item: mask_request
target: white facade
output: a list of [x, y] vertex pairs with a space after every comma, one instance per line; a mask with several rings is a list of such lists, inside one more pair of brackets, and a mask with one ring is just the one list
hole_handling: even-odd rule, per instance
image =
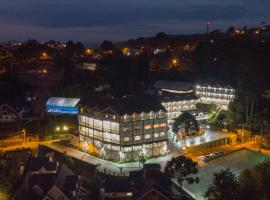
[[180, 115], [185, 111], [197, 110], [196, 109], [196, 105], [197, 101], [196, 99], [193, 99], [189, 100], [182, 100], [174, 101], [162, 102], [162, 104], [166, 110], [167, 112], [168, 123], [173, 123], [175, 118], [176, 118]]
[[222, 87], [219, 85], [211, 86], [207, 84], [199, 85], [199, 84], [195, 86], [195, 90], [196, 94], [200, 99], [201, 104], [202, 103], [209, 104], [215, 104], [221, 107], [221, 109], [226, 110], [228, 109], [228, 106], [231, 101], [235, 98], [235, 89], [234, 89], [231, 87], [230, 86]]

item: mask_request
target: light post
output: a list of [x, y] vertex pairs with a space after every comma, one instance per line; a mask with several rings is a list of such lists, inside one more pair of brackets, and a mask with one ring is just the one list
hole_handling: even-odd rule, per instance
[[24, 128], [22, 131], [23, 132], [24, 144], [26, 141], [26, 132]]
[[260, 128], [260, 144], [259, 151], [261, 152], [262, 147], [262, 143], [263, 131], [263, 127], [264, 121], [262, 121]]

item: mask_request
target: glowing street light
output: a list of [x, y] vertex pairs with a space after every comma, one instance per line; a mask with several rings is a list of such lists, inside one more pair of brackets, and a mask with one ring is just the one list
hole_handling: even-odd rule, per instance
[[64, 131], [67, 131], [68, 129], [68, 127], [64, 125], [63, 128]]
[[43, 52], [42, 55], [42, 57], [47, 57], [47, 53], [45, 52]]
[[60, 127], [58, 125], [55, 130], [58, 131], [60, 131]]
[[86, 52], [87, 54], [91, 54], [93, 51], [92, 49], [88, 48], [87, 47]]

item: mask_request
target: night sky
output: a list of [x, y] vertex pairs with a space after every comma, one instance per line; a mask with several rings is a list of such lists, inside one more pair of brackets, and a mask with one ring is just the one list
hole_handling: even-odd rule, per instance
[[70, 39], [77, 41], [90, 42], [99, 42], [105, 39], [116, 41], [143, 36], [150, 36], [162, 31], [171, 34], [181, 34], [205, 31], [205, 25], [208, 20], [211, 21], [212, 29], [222, 28], [223, 29], [231, 25], [238, 26], [259, 26], [262, 21], [270, 22], [270, 0], [0, 0], [0, 41], [12, 39], [21, 40], [32, 38], [40, 40], [47, 40], [51, 39], [64, 41]]

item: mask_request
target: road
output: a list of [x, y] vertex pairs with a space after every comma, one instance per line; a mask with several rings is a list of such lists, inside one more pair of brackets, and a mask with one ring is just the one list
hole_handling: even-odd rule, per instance
[[[87, 153], [81, 151], [72, 147], [61, 146], [57, 144], [53, 143], [54, 144], [48, 144], [44, 145], [46, 146], [57, 151], [62, 153], [66, 153], [70, 156], [84, 161], [94, 165], [98, 165], [99, 166], [99, 170], [102, 171], [106, 170], [106, 173], [114, 174], [115, 173], [120, 173], [120, 169], [122, 172], [122, 174], [128, 175], [129, 171], [133, 171], [141, 169], [142, 165], [143, 164], [139, 164], [139, 162], [119, 163], [109, 161], [98, 158]], [[173, 155], [171, 154], [166, 156], [155, 158], [150, 159], [145, 162], [148, 163], [159, 163], [163, 169], [167, 161], [171, 159]]]

